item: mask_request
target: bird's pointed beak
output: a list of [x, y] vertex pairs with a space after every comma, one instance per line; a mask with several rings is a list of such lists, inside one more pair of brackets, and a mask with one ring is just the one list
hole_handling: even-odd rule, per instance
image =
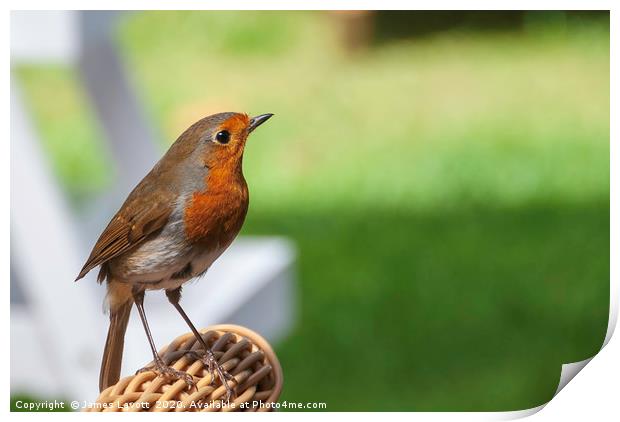
[[273, 115], [272, 113], [269, 113], [260, 115], [254, 117], [250, 120], [249, 129], [249, 133], [253, 132], [252, 131], [272, 117]]

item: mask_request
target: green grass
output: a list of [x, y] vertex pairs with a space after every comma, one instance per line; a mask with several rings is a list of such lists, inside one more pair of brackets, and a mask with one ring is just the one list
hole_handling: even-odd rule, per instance
[[[551, 397], [558, 383], [561, 364], [590, 357], [600, 348], [607, 325], [609, 286], [609, 29], [602, 21], [549, 29], [535, 19], [525, 32], [488, 33], [454, 32], [408, 41], [384, 42], [352, 56], [341, 51], [333, 25], [322, 13], [149, 12], [130, 15], [118, 35], [131, 74], [153, 123], [161, 130], [162, 150], [187, 126], [204, 115], [227, 110], [277, 114], [252, 135], [243, 164], [251, 191], [251, 205], [244, 234], [282, 234], [295, 240], [299, 253], [299, 316], [292, 335], [276, 348], [285, 370], [285, 400], [327, 402], [329, 410], [514, 410], [539, 405]], [[106, 172], [98, 136], [73, 75], [64, 68], [26, 68], [19, 73], [58, 174], [78, 205], [114, 181]]]
[[88, 103], [83, 93], [77, 89], [77, 78], [74, 72], [62, 67], [52, 66], [44, 68], [26, 67], [19, 69], [19, 75], [29, 101], [28, 105], [36, 117], [39, 130], [43, 136], [43, 146], [48, 154], [58, 176], [67, 188], [68, 195], [77, 200], [83, 200], [107, 186], [112, 182], [110, 171], [111, 166], [107, 152], [103, 145], [103, 138], [88, 107]]
[[536, 406], [551, 398], [559, 380], [560, 364], [589, 358], [598, 350], [605, 334], [607, 318], [609, 255], [604, 253], [609, 243], [609, 204], [604, 201], [593, 205], [541, 204], [509, 209], [470, 209], [462, 211], [414, 213], [377, 207], [344, 212], [290, 211], [288, 215], [252, 212], [247, 231], [255, 233], [283, 233], [298, 241], [299, 257], [301, 315], [297, 330], [278, 350], [286, 373], [285, 399], [326, 401], [330, 410], [510, 410]]

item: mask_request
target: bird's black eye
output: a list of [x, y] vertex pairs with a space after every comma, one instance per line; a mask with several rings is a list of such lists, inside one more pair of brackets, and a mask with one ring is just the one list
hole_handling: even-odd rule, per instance
[[218, 132], [215, 137], [216, 141], [222, 144], [226, 144], [229, 142], [230, 138], [230, 134], [228, 131], [224, 130], [219, 132]]

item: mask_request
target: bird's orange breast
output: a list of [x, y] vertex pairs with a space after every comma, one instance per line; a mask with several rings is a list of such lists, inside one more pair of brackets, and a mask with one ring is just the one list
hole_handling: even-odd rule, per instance
[[237, 165], [226, 165], [210, 170], [206, 180], [206, 191], [193, 194], [185, 210], [184, 221], [187, 238], [192, 242], [198, 243], [210, 250], [227, 247], [234, 239], [242, 227], [248, 208], [248, 191], [246, 183]]

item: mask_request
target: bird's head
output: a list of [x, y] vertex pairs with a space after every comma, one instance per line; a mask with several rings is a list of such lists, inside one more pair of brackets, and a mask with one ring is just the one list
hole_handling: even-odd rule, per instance
[[240, 165], [247, 139], [251, 132], [270, 118], [274, 114], [264, 114], [251, 118], [247, 114], [231, 112], [225, 112], [206, 117], [193, 124], [183, 133], [167, 153], [175, 157], [174, 162], [178, 160], [190, 165], [210, 169], [215, 169]]
[[221, 113], [208, 117], [208, 122], [200, 138], [200, 142], [206, 145], [205, 161], [209, 161], [216, 166], [218, 162], [226, 161], [231, 158], [240, 158], [243, 153], [246, 141], [250, 133], [260, 125], [270, 118], [273, 114], [263, 114], [250, 119], [247, 114], [235, 113]]

